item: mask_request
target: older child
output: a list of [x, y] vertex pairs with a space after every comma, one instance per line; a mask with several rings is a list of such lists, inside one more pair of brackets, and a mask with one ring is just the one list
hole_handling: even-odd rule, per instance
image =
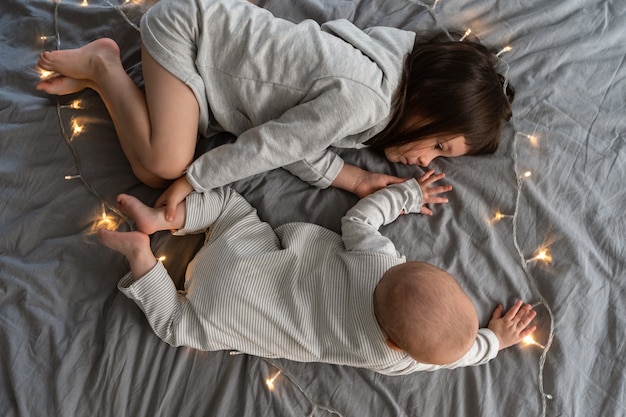
[[[495, 69], [497, 56], [476, 42], [417, 38], [416, 33], [382, 26], [362, 30], [343, 19], [320, 25], [310, 19], [297, 24], [274, 17], [270, 12], [243, 0], [162, 0], [148, 11], [141, 21], [143, 71], [146, 94], [135, 85], [122, 67], [118, 45], [110, 39], [99, 39], [78, 49], [42, 53], [38, 65], [58, 75], [40, 82], [36, 88], [52, 94], [68, 94], [90, 87], [100, 94], [113, 119], [123, 149], [137, 177], [150, 186], [162, 187], [179, 178], [163, 196], [170, 219], [176, 207], [192, 189], [201, 192], [281, 166], [317, 187], [336, 186], [362, 196], [402, 179], [345, 164], [328, 146], [355, 148], [371, 146], [382, 151], [391, 162], [428, 165], [433, 158], [492, 152], [497, 148], [502, 123], [511, 116], [509, 98]], [[236, 142], [217, 147], [193, 160], [198, 131], [207, 136], [225, 130], [237, 136]]]
[[[238, 194], [226, 186], [201, 193], [192, 193], [177, 208], [174, 220], [168, 223], [163, 216], [164, 208], [150, 208], [128, 194], [118, 196], [119, 207], [135, 220], [139, 231], [127, 232], [100, 231], [99, 238], [107, 246], [126, 255], [132, 271], [118, 282], [120, 290], [140, 306], [157, 335], [172, 346], [184, 345], [203, 350], [233, 350], [264, 357], [280, 357], [302, 362], [322, 362], [368, 368], [384, 374], [405, 374], [415, 371], [483, 364], [495, 357], [498, 351], [514, 344], [535, 330], [529, 326], [536, 313], [528, 306], [518, 302], [502, 317], [502, 306], [497, 307], [487, 328], [479, 329], [477, 313], [470, 298], [450, 274], [425, 262], [405, 262], [390, 240], [377, 231], [380, 226], [392, 222], [403, 213], [421, 212], [424, 204], [445, 188], [428, 186], [441, 177], [428, 172], [418, 180], [412, 179], [380, 190], [359, 201], [342, 219], [342, 236], [316, 225], [307, 223], [286, 224], [274, 230], [266, 223], [260, 221], [255, 210]], [[163, 265], [156, 261], [150, 247], [148, 234], [175, 227], [178, 234], [204, 232], [211, 225], [211, 231], [205, 244], [188, 266], [184, 293], [178, 292]]]

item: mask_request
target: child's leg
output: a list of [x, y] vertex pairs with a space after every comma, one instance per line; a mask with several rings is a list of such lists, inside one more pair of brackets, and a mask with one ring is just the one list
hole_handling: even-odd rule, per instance
[[101, 243], [110, 248], [124, 255], [128, 260], [134, 279], [138, 279], [145, 275], [155, 266], [157, 261], [150, 247], [150, 240], [147, 234], [140, 232], [118, 232], [102, 229], [98, 231], [98, 237]]
[[147, 184], [156, 187], [165, 187], [169, 180], [178, 178], [192, 161], [195, 149], [199, 116], [199, 107], [194, 95], [186, 85], [164, 69], [142, 48], [142, 61], [146, 94], [141, 91], [126, 73], [121, 63], [118, 46], [112, 39], [97, 40], [77, 49], [48, 52], [42, 53], [38, 63], [40, 67], [60, 74], [60, 76], [39, 82], [37, 89], [53, 94], [64, 95], [90, 87], [99, 93], [112, 117], [122, 148], [138, 178]]

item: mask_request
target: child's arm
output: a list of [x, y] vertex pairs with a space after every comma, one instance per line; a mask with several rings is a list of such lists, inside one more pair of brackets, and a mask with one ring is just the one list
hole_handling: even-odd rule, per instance
[[390, 185], [362, 199], [352, 208], [346, 214], [342, 219], [342, 237], [347, 250], [374, 251], [397, 255], [394, 244], [387, 238], [378, 232], [379, 228], [396, 220], [401, 214], [418, 213], [430, 215], [432, 211], [423, 205], [427, 203], [446, 203], [447, 199], [438, 195], [451, 190], [451, 186], [440, 186], [430, 187], [433, 183], [443, 178], [443, 173], [434, 175], [434, 171], [430, 170], [418, 179], [410, 179], [400, 183]]
[[407, 179], [380, 173], [373, 173], [353, 165], [344, 163], [343, 166], [331, 184], [334, 187], [348, 191], [362, 198], [379, 190], [389, 185], [403, 182]]

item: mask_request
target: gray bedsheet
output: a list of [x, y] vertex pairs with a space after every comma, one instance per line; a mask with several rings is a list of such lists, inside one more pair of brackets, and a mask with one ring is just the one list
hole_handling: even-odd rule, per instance
[[[513, 49], [501, 55], [510, 67], [510, 80], [517, 90], [513, 120], [504, 131], [502, 145], [495, 155], [435, 161], [431, 167], [444, 171], [454, 188], [448, 206], [436, 208], [434, 217], [406, 216], [383, 230], [410, 259], [425, 259], [453, 272], [475, 300], [483, 325], [497, 303], [511, 304], [518, 296], [537, 305], [537, 344], [510, 348], [485, 366], [390, 378], [364, 370], [321, 364], [306, 364], [170, 347], [155, 337], [139, 308], [116, 290], [116, 282], [129, 268], [121, 256], [100, 246], [90, 231], [103, 214], [120, 221], [120, 230], [130, 227], [112, 210], [117, 192], [130, 192], [151, 204], [160, 193], [140, 184], [129, 169], [102, 101], [91, 91], [56, 99], [33, 89], [40, 76], [34, 65], [42, 49], [73, 48], [100, 37], [113, 37], [121, 46], [124, 64], [133, 78], [141, 83], [137, 23], [147, 5], [119, 0], [72, 0], [1, 0], [0, 17], [0, 414], [4, 416], [300, 416], [316, 415], [377, 416], [625, 416], [626, 240], [626, 149], [626, 3], [622, 0], [442, 0], [436, 3], [401, 0], [264, 0], [261, 5], [290, 20], [347, 18], [361, 26], [386, 25], [421, 31], [443, 27], [469, 28], [485, 43], [500, 49], [509, 44]], [[337, 231], [341, 215], [356, 199], [340, 190], [314, 190], [280, 169], [234, 184], [258, 209], [262, 218], [275, 225], [291, 221], [312, 221]], [[179, 238], [160, 233], [153, 238], [153, 247], [179, 279], [199, 242], [198, 238]], [[381, 157], [366, 151], [343, 152], [345, 159], [367, 168], [409, 177], [421, 174], [420, 168], [387, 164]], [[264, 381], [280, 370], [271, 392]], [[536, 256], [540, 248], [547, 248], [552, 262]], [[203, 138], [199, 151], [216, 144]], [[69, 106], [76, 98], [82, 101], [79, 110]], [[73, 124], [83, 126], [83, 132], [74, 133]], [[496, 211], [506, 216], [495, 222]]]

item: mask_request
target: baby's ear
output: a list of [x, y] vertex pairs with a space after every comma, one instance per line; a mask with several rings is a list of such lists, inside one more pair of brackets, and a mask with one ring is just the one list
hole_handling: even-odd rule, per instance
[[404, 351], [394, 342], [391, 339], [387, 338], [386, 338], [385, 342], [389, 348], [395, 351], [402, 352]]

